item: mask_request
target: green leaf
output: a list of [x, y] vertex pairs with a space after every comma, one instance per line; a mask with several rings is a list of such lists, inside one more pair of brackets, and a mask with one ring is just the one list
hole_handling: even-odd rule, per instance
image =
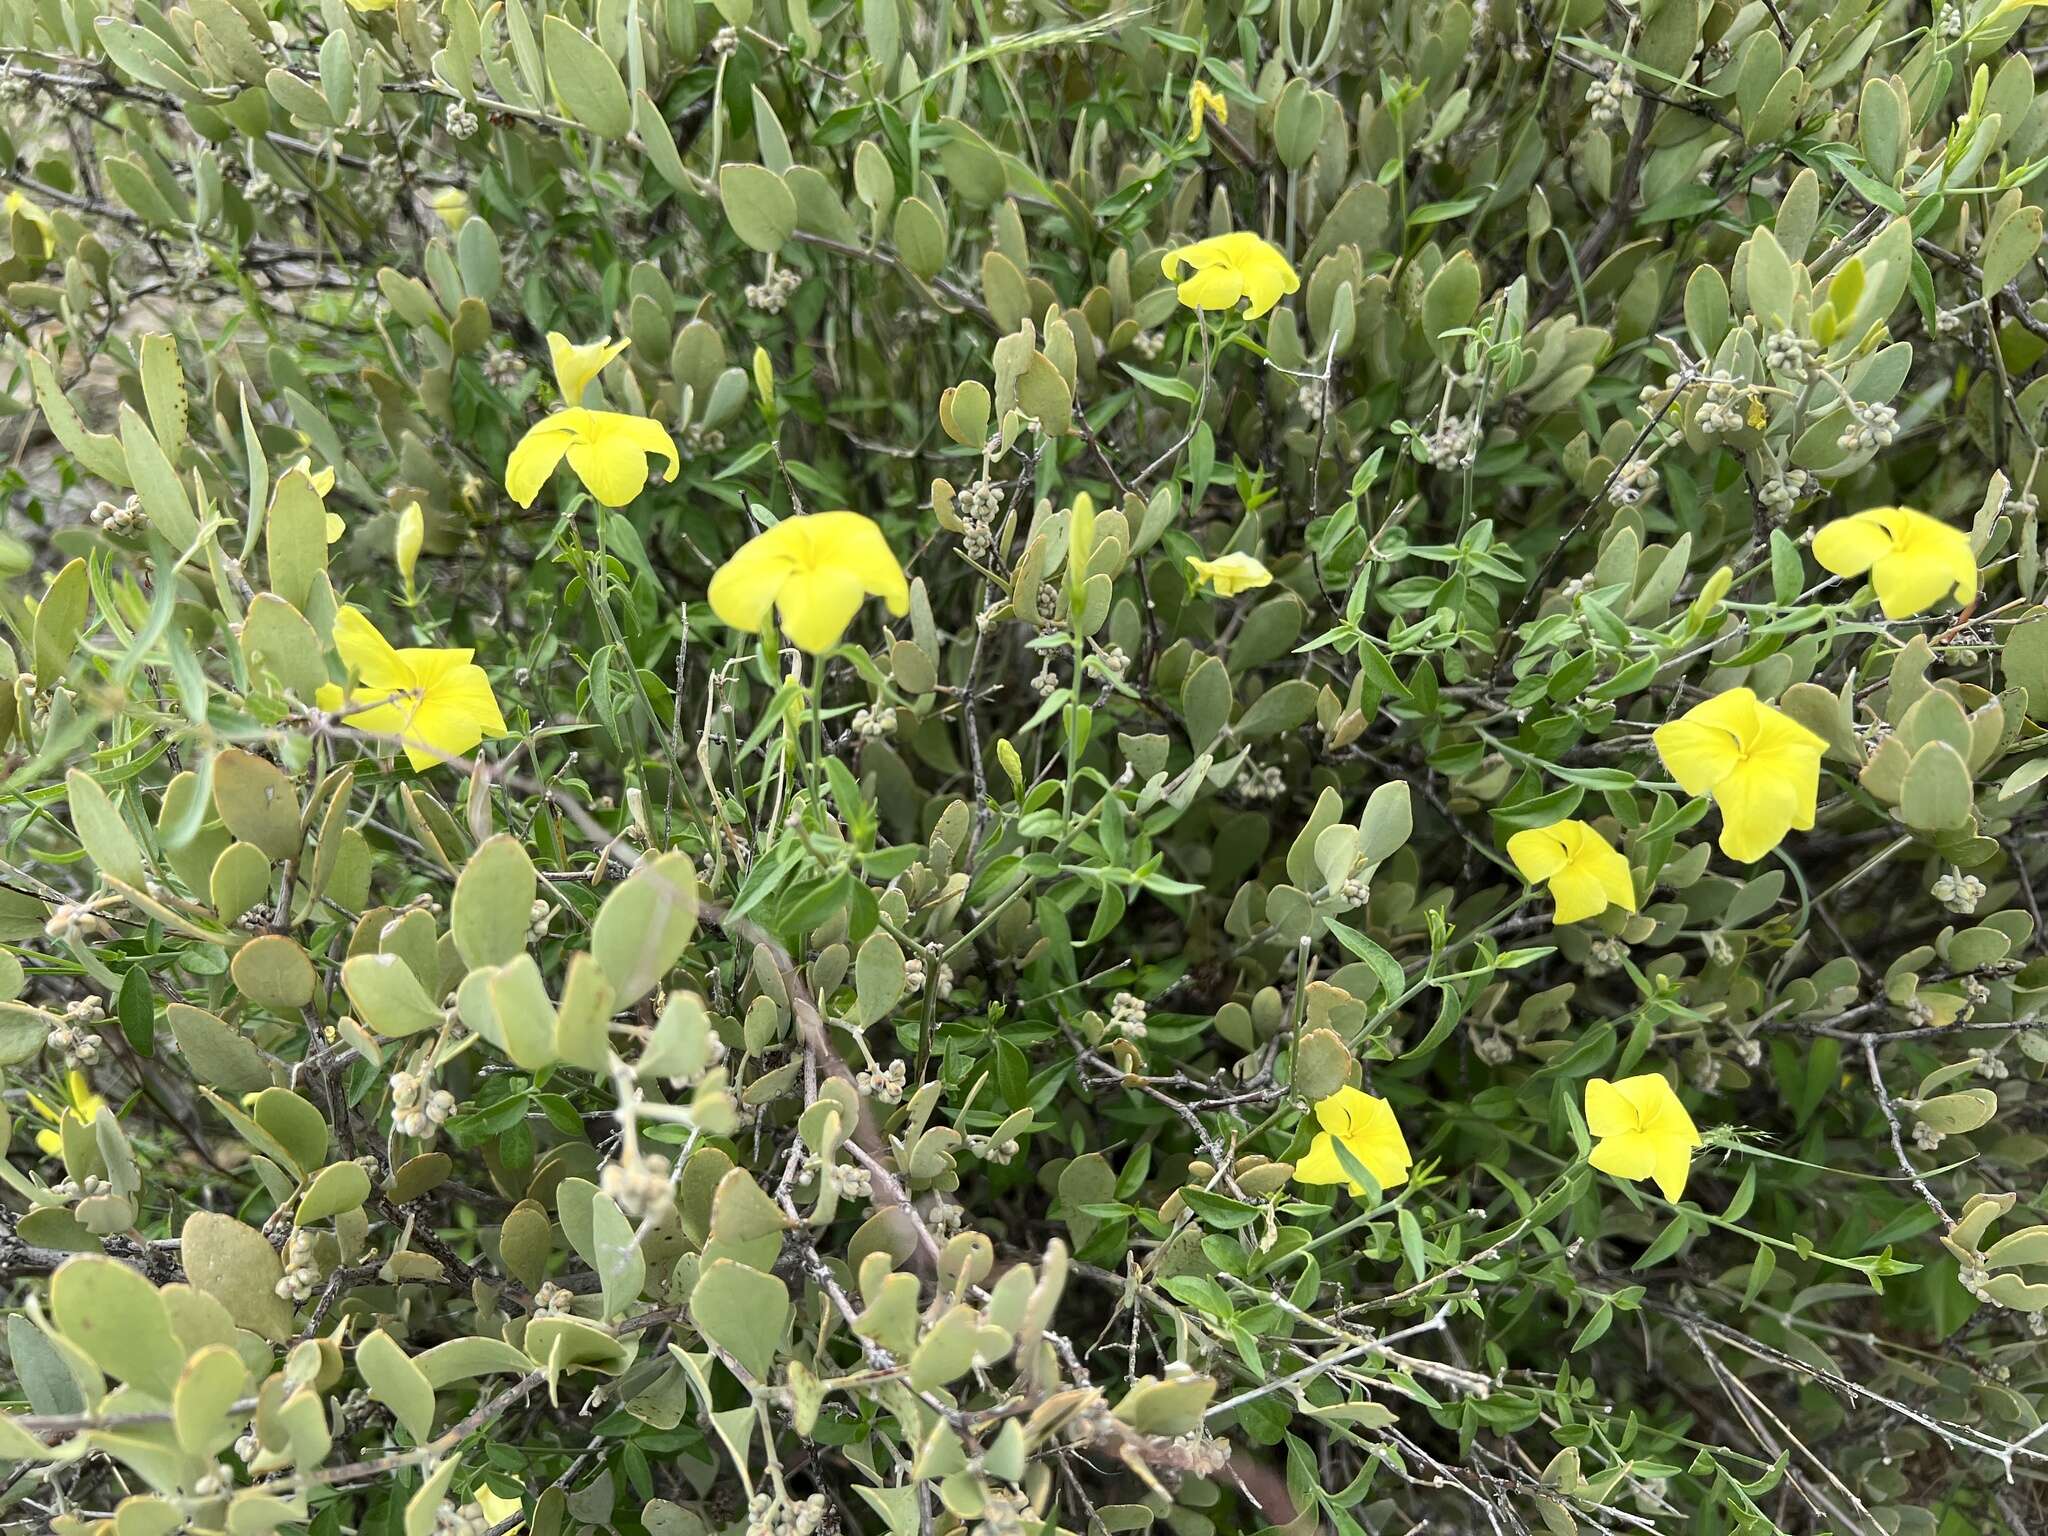
[[605, 50], [562, 16], [547, 15], [542, 25], [548, 80], [566, 115], [603, 139], [624, 138], [632, 128], [632, 104], [619, 71]]
[[113, 1259], [86, 1254], [65, 1261], [50, 1279], [51, 1320], [69, 1342], [78, 1346], [102, 1370], [146, 1394], [168, 1401], [185, 1367], [185, 1356], [172, 1331], [169, 1317], [154, 1285], [132, 1268]]
[[729, 1259], [715, 1259], [705, 1266], [690, 1296], [689, 1309], [692, 1321], [704, 1338], [744, 1368], [757, 1381], [769, 1381], [789, 1318], [790, 1305], [786, 1288], [778, 1278]]
[[793, 194], [780, 176], [758, 164], [735, 162], [720, 167], [718, 178], [720, 201], [735, 233], [746, 245], [762, 253], [775, 253], [793, 236], [797, 225], [797, 207]]

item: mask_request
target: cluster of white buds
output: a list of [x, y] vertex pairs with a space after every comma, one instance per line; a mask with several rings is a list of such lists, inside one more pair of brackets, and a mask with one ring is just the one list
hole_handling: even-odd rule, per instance
[[1041, 584], [1035, 596], [1035, 613], [1038, 624], [1043, 628], [1057, 628], [1060, 624], [1063, 605], [1062, 595], [1058, 586], [1049, 582]]
[[1492, 1066], [1504, 1065], [1513, 1058], [1514, 1050], [1513, 1042], [1503, 1033], [1496, 1030], [1473, 1036], [1472, 1045], [1474, 1053], [1482, 1063]]
[[1105, 671], [1120, 679], [1128, 670], [1130, 663], [1129, 656], [1120, 645], [1111, 644], [1099, 652], [1096, 659]]
[[1695, 411], [1694, 422], [1701, 432], [1711, 436], [1727, 435], [1742, 431], [1748, 423], [1745, 405], [1746, 397], [1742, 383], [1727, 371], [1716, 369], [1704, 379], [1701, 402]]
[[1963, 331], [1968, 322], [1967, 312], [1965, 308], [1937, 308], [1935, 319], [1935, 328], [1937, 335], [1944, 336], [1954, 335]]
[[233, 1447], [235, 1455], [246, 1464], [254, 1460], [261, 1451], [261, 1442], [252, 1429], [237, 1437]]
[[1936, 1016], [1931, 1005], [1921, 998], [1915, 997], [1904, 1004], [1904, 1012], [1914, 1028], [1928, 1028], [1937, 1024]]
[[112, 535], [123, 535], [138, 531], [147, 526], [148, 519], [138, 496], [131, 495], [120, 505], [106, 499], [99, 502], [88, 512], [88, 520], [92, 526]]
[[1930, 893], [1945, 908], [1960, 915], [1973, 914], [1986, 892], [1986, 884], [1974, 875], [1967, 875], [1958, 870], [1936, 877], [1930, 888]]
[[1961, 7], [1955, 3], [1944, 4], [1939, 13], [1937, 26], [1943, 40], [1952, 41], [1961, 37], [1965, 27], [1965, 18]]
[[1476, 459], [1481, 434], [1477, 420], [1463, 417], [1453, 417], [1446, 420], [1422, 441], [1427, 463], [1439, 470], [1452, 470], [1467, 467]]
[[852, 723], [853, 732], [857, 738], [864, 742], [882, 739], [894, 733], [899, 722], [895, 707], [886, 707], [872, 711], [864, 707], [856, 710]]
[[471, 1502], [458, 1506], [451, 1500], [443, 1500], [436, 1512], [433, 1536], [486, 1536], [492, 1527], [492, 1522], [479, 1503]]
[[49, 1030], [48, 1045], [62, 1056], [69, 1067], [83, 1068], [93, 1066], [100, 1060], [103, 1042], [99, 1034], [68, 1023], [60, 1023]]
[[801, 1501], [788, 1499], [764, 1490], [755, 1493], [749, 1501], [747, 1512], [746, 1536], [813, 1536], [824, 1527], [830, 1509], [823, 1493], [813, 1493]]
[[1976, 1075], [1991, 1081], [2002, 1081], [2010, 1076], [2010, 1068], [1996, 1051], [1982, 1051], [1975, 1056], [1974, 1067]]
[[92, 908], [84, 904], [66, 902], [54, 907], [44, 926], [45, 937], [58, 942], [87, 942], [112, 935], [111, 926]]
[[537, 942], [544, 938], [557, 909], [555, 905], [543, 898], [535, 898], [529, 910], [528, 942]]
[[1963, 992], [1973, 1008], [1990, 1002], [1990, 990], [1988, 984], [1976, 976], [1970, 976], [1963, 979]]
[[1774, 332], [1765, 339], [1763, 353], [1765, 365], [1771, 372], [1794, 382], [1805, 382], [1811, 375], [1812, 365], [1820, 355], [1819, 342], [1787, 329]]
[[570, 1312], [575, 1294], [565, 1287], [551, 1281], [544, 1281], [534, 1294], [534, 1304], [538, 1314], [548, 1316], [561, 1316]]
[[1311, 381], [1301, 385], [1297, 391], [1296, 402], [1299, 409], [1310, 422], [1319, 422], [1324, 414], [1326, 394], [1326, 387], [1321, 381]]
[[449, 1090], [430, 1088], [427, 1079], [402, 1069], [391, 1076], [390, 1085], [393, 1103], [393, 1125], [398, 1134], [431, 1143], [455, 1110], [456, 1100]]
[[1248, 764], [1240, 770], [1233, 783], [1233, 791], [1242, 799], [1253, 801], [1268, 801], [1278, 799], [1286, 789], [1284, 773], [1273, 764], [1260, 769]]
[[866, 1167], [855, 1163], [835, 1163], [823, 1171], [841, 1198], [851, 1200], [867, 1200], [873, 1197], [873, 1172]]
[[1023, 31], [1031, 25], [1032, 13], [1028, 0], [1005, 0], [1001, 13], [1003, 25], [1011, 31]]
[[943, 1238], [951, 1236], [964, 1228], [966, 1221], [965, 1207], [937, 1195], [925, 1215], [926, 1224], [936, 1236]]
[[1988, 1284], [1991, 1277], [1989, 1269], [1980, 1260], [1961, 1264], [1958, 1275], [1958, 1281], [1966, 1291], [1979, 1301], [1989, 1304], [1999, 1305], [1988, 1292]]
[[1156, 330], [1141, 330], [1133, 336], [1130, 344], [1133, 351], [1142, 359], [1148, 362], [1156, 360], [1164, 348], [1165, 340], [1163, 332]]
[[87, 1175], [81, 1180], [66, 1179], [51, 1186], [51, 1192], [60, 1198], [69, 1201], [97, 1198], [112, 1193], [112, 1183], [104, 1177], [96, 1175]]
[[1716, 931], [1705, 934], [1702, 940], [1702, 948], [1709, 962], [1718, 965], [1725, 965], [1733, 963], [1735, 956], [1734, 946], [1724, 933]]
[[1923, 1120], [1915, 1123], [1912, 1134], [1913, 1143], [1916, 1148], [1923, 1151], [1932, 1152], [1938, 1149], [1944, 1139], [1944, 1133], [1928, 1122]]
[[502, 391], [509, 391], [518, 385], [528, 371], [527, 365], [519, 353], [509, 348], [493, 347], [486, 352], [482, 364], [482, 372], [487, 383]]
[[1174, 1438], [1173, 1444], [1181, 1464], [1194, 1476], [1214, 1478], [1229, 1466], [1232, 1451], [1228, 1442], [1198, 1428]]
[[738, 44], [737, 33], [732, 26], [728, 25], [720, 28], [711, 40], [710, 50], [714, 59], [725, 59], [736, 51]]
[[1851, 404], [1849, 422], [1838, 438], [1838, 445], [1845, 450], [1855, 452], [1866, 446], [1880, 450], [1891, 446], [1897, 439], [1897, 411], [1887, 403]]
[[1031, 687], [1040, 699], [1050, 699], [1060, 686], [1059, 678], [1049, 662], [1031, 679]]
[[674, 1201], [670, 1161], [660, 1154], [635, 1154], [626, 1161], [607, 1163], [601, 1174], [600, 1187], [628, 1217], [637, 1220], [662, 1220], [672, 1210]]
[[744, 292], [745, 301], [749, 307], [771, 314], [779, 314], [803, 282], [802, 274], [792, 267], [783, 266], [775, 269], [759, 283], [746, 285]]
[[275, 215], [286, 207], [290, 196], [287, 190], [267, 173], [259, 170], [251, 173], [243, 184], [244, 197], [254, 209], [268, 215]]
[[703, 455], [714, 455], [722, 452], [725, 446], [725, 439], [722, 429], [708, 427], [701, 423], [693, 423], [682, 432], [681, 450], [684, 458], [693, 458]]
[[1713, 1092], [1719, 1087], [1723, 1072], [1723, 1063], [1719, 1054], [1703, 1049], [1688, 1052], [1687, 1062], [1688, 1076], [1693, 1085], [1704, 1092]]
[[1345, 877], [1337, 886], [1337, 895], [1349, 906], [1354, 908], [1368, 905], [1371, 895], [1371, 886], [1369, 880], [1358, 875]]
[[1004, 497], [1002, 489], [987, 477], [972, 481], [955, 495], [955, 512], [963, 525], [961, 536], [963, 550], [970, 559], [987, 564], [995, 554], [995, 524], [1003, 509]]
[[1753, 1036], [1737, 1037], [1732, 1043], [1731, 1050], [1736, 1060], [1746, 1067], [1755, 1067], [1760, 1063], [1763, 1052], [1762, 1042]]
[[1126, 991], [1117, 994], [1113, 1000], [1108, 1025], [1109, 1032], [1134, 1040], [1143, 1040], [1148, 1034], [1147, 1018], [1149, 1010], [1146, 1002], [1134, 994]]
[[899, 1103], [907, 1090], [908, 1063], [898, 1058], [884, 1067], [863, 1070], [857, 1076], [855, 1085], [861, 1094], [887, 1104]]
[[1622, 969], [1626, 963], [1629, 949], [1621, 940], [1609, 936], [1591, 940], [1586, 968], [1588, 976], [1600, 976], [1614, 973]]
[[1020, 1144], [1013, 1137], [999, 1142], [990, 1137], [970, 1137], [967, 1144], [970, 1151], [989, 1162], [1000, 1165], [1008, 1165], [1020, 1151]]
[[1613, 127], [1621, 123], [1624, 107], [1636, 97], [1632, 83], [1618, 70], [1593, 82], [1587, 95], [1591, 122], [1594, 127], [1604, 129]]
[[1789, 514], [1800, 500], [1812, 494], [1817, 487], [1815, 477], [1805, 469], [1789, 466], [1768, 477], [1758, 492], [1758, 499], [1767, 509], [1781, 516]]
[[1631, 458], [1615, 474], [1611, 495], [1616, 504], [1626, 507], [1636, 506], [1655, 494], [1661, 482], [1658, 471], [1647, 459]]
[[295, 1303], [308, 1300], [319, 1285], [320, 1273], [317, 1259], [315, 1234], [307, 1228], [294, 1229], [282, 1255], [283, 1274], [274, 1287], [277, 1295]]
[[451, 101], [444, 111], [444, 126], [449, 135], [459, 141], [465, 141], [473, 137], [479, 130], [480, 122], [477, 114], [462, 101]]

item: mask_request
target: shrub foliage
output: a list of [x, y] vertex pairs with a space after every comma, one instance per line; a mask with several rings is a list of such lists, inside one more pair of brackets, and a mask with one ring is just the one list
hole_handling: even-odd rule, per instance
[[2026, 1532], [2043, 1518], [2040, 1320], [2048, 1315], [2040, 916], [2048, 665], [2038, 509], [2048, 388], [2036, 0], [1600, 0], [1077, 6], [1050, 0], [20, 0], [0, 8], [8, 526], [0, 656], [0, 1260], [7, 1281], [0, 1521], [69, 1535], [958, 1532]]

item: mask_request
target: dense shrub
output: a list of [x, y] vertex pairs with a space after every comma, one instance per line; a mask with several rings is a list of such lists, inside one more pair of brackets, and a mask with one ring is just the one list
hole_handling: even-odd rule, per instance
[[1752, 0], [1128, 7], [906, 0], [23, 0], [0, 7], [8, 527], [0, 657], [0, 1261], [7, 1279], [0, 1523], [67, 1533], [1025, 1533], [2029, 1531], [2045, 1518], [2040, 1320], [2048, 1315], [2040, 917], [2048, 666], [2038, 507], [2048, 383], [2034, 0]]

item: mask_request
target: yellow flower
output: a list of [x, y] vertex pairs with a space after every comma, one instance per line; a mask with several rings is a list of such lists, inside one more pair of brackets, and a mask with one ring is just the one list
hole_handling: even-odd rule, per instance
[[1204, 560], [1193, 556], [1187, 557], [1188, 564], [1195, 572], [1198, 583], [1206, 585], [1219, 596], [1227, 597], [1269, 585], [1273, 579], [1269, 570], [1252, 555], [1233, 551], [1214, 560]]
[[[1197, 310], [1224, 310], [1233, 308], [1242, 300], [1248, 301], [1247, 318], [1256, 320], [1270, 311], [1282, 296], [1298, 291], [1300, 279], [1281, 252], [1258, 236], [1247, 232], [1234, 232], [1173, 249], [1162, 257], [1163, 275], [1178, 282], [1179, 301]], [[1180, 278], [1182, 267], [1193, 269], [1185, 279]]]
[[614, 343], [608, 335], [590, 344], [573, 344], [562, 333], [550, 331], [547, 336], [551, 361], [563, 407], [581, 406], [588, 387], [605, 367], [629, 347], [631, 340], [623, 339]]
[[1295, 1175], [1300, 1182], [1315, 1184], [1345, 1183], [1355, 1197], [1366, 1192], [1345, 1168], [1336, 1150], [1339, 1142], [1370, 1172], [1383, 1191], [1405, 1183], [1413, 1160], [1403, 1134], [1388, 1102], [1348, 1086], [1314, 1105], [1320, 1131], [1314, 1138], [1307, 1154], [1296, 1164]]
[[1822, 738], [1783, 713], [1759, 701], [1751, 688], [1737, 687], [1707, 700], [1653, 733], [1661, 759], [1688, 796], [1711, 795], [1723, 817], [1719, 846], [1731, 858], [1747, 863], [1764, 858], [1792, 829], [1811, 830], [1816, 814], [1820, 760], [1826, 744]]
[[1888, 619], [1906, 618], [1927, 610], [1953, 592], [1964, 606], [1976, 600], [1978, 585], [1976, 558], [1968, 534], [1909, 507], [1877, 507], [1829, 522], [1816, 533], [1812, 547], [1816, 560], [1832, 574], [1849, 579], [1868, 573], [1883, 612]]
[[746, 542], [713, 576], [707, 595], [714, 613], [727, 625], [752, 633], [763, 632], [773, 608], [788, 639], [807, 653], [818, 654], [838, 644], [866, 596], [882, 597], [890, 613], [898, 618], [909, 612], [908, 580], [878, 526], [865, 516], [846, 510], [789, 517]]
[[1206, 113], [1212, 113], [1219, 124], [1228, 125], [1228, 103], [1225, 97], [1211, 88], [1206, 82], [1198, 78], [1191, 84], [1188, 97], [1191, 123], [1187, 138], [1190, 143], [1201, 139]]
[[334, 647], [353, 678], [348, 691], [331, 684], [321, 686], [316, 699], [320, 709], [342, 715], [349, 725], [364, 732], [397, 738], [416, 772], [471, 752], [484, 737], [504, 736], [507, 732], [488, 679], [468, 648], [393, 648], [358, 608], [344, 607], [335, 618]]
[[1692, 1151], [1704, 1144], [1690, 1117], [1665, 1077], [1653, 1072], [1614, 1082], [1596, 1078], [1588, 1081], [1585, 1092], [1585, 1112], [1588, 1128], [1597, 1141], [1589, 1160], [1594, 1168], [1629, 1181], [1653, 1178], [1668, 1201], [1681, 1199], [1686, 1185]]
[[90, 1125], [105, 1102], [92, 1088], [85, 1072], [74, 1068], [67, 1073], [65, 1080], [67, 1103], [52, 1106], [31, 1091], [27, 1096], [31, 1106], [51, 1127], [38, 1130], [34, 1137], [37, 1147], [48, 1156], [61, 1157], [63, 1149], [61, 1126], [64, 1115], [69, 1112], [84, 1124]]
[[1509, 838], [1506, 851], [1516, 867], [1530, 883], [1547, 882], [1556, 906], [1553, 922], [1561, 925], [1601, 914], [1612, 904], [1634, 913], [1637, 905], [1629, 862], [1597, 830], [1581, 820], [1564, 819], [1545, 827], [1520, 831]]
[[444, 186], [434, 190], [427, 200], [430, 208], [450, 231], [458, 231], [471, 215], [471, 209], [468, 197], [462, 188]]
[[411, 601], [416, 594], [415, 583], [416, 565], [423, 547], [425, 524], [423, 509], [418, 501], [413, 501], [400, 513], [394, 537], [394, 557], [403, 581], [407, 600]]
[[680, 455], [667, 431], [654, 420], [629, 414], [572, 407], [552, 414], [530, 429], [509, 455], [506, 474], [506, 490], [520, 506], [528, 508], [565, 454], [580, 480], [601, 504], [614, 508], [627, 506], [644, 490], [648, 476], [646, 454], [659, 454], [668, 460], [667, 480], [679, 471]]
[[608, 337], [590, 345], [574, 345], [559, 333], [551, 332], [547, 338], [563, 407], [532, 427], [513, 449], [506, 467], [506, 490], [521, 507], [529, 507], [565, 454], [578, 478], [601, 504], [614, 508], [626, 506], [642, 492], [648, 479], [647, 454], [657, 454], [668, 460], [667, 480], [679, 472], [680, 456], [671, 436], [657, 421], [632, 414], [584, 408], [580, 402], [600, 371], [628, 347], [627, 341], [611, 342]]

